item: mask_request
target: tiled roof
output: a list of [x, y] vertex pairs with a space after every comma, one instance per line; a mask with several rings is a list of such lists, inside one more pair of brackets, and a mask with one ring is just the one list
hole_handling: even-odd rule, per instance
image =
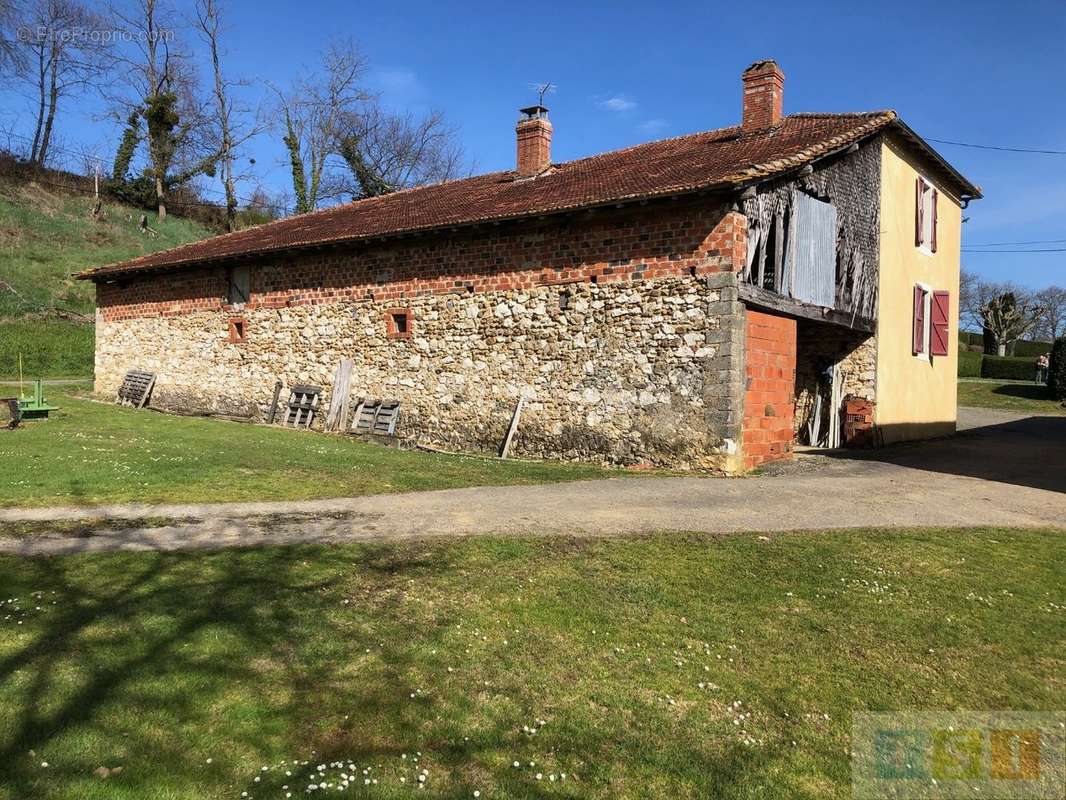
[[896, 121], [895, 112], [883, 111], [857, 114], [799, 114], [785, 117], [777, 128], [764, 133], [744, 134], [738, 126], [657, 141], [561, 164], [534, 179], [518, 180], [514, 171], [498, 172], [399, 192], [340, 205], [189, 244], [81, 273], [79, 278], [96, 278], [113, 274], [182, 266], [232, 257], [276, 252], [290, 249], [557, 212], [584, 207], [741, 184], [798, 167], [815, 158], [858, 141]]

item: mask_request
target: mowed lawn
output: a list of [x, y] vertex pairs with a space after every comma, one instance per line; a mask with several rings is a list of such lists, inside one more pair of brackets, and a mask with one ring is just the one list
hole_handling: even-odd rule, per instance
[[958, 383], [958, 405], [963, 406], [990, 408], [1037, 414], [1054, 415], [1066, 415], [1066, 406], [1052, 398], [1049, 388], [1045, 385], [1028, 382], [1005, 382], [981, 379], [960, 379]]
[[849, 752], [852, 715], [859, 710], [1062, 709], [1066, 700], [1066, 533], [985, 529], [806, 533], [717, 537], [675, 534], [635, 539], [472, 539], [448, 543], [318, 546], [194, 553], [118, 553], [39, 559], [0, 556], [0, 798], [146, 799], [306, 797], [309, 784], [326, 784], [329, 796], [489, 798], [817, 798], [850, 796]]
[[48, 400], [61, 407], [48, 421], [28, 422], [15, 432], [0, 431], [0, 506], [78, 505], [117, 502], [190, 502], [306, 499], [485, 485], [526, 484], [623, 475], [627, 473], [586, 464], [508, 461], [391, 449], [358, 441], [351, 437], [200, 418], [181, 417], [93, 402], [49, 387]]

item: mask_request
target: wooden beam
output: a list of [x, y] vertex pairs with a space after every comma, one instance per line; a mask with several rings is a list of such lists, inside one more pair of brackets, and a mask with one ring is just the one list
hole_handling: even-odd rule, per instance
[[743, 302], [794, 317], [813, 320], [870, 333], [875, 332], [876, 321], [857, 316], [853, 318], [849, 312], [824, 307], [800, 301], [766, 290], [745, 282], [738, 282], [738, 296]]
[[345, 358], [341, 360], [336, 371], [330, 399], [330, 404], [324, 426], [324, 431], [346, 430], [349, 411], [349, 399], [351, 375], [354, 360]]
[[504, 440], [500, 449], [500, 459], [507, 459], [512, 440], [518, 427], [524, 404], [524, 396], [519, 396]]

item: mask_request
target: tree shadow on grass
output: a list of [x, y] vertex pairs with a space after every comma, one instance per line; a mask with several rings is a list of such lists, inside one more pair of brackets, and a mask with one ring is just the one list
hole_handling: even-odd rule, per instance
[[[679, 788], [681, 797], [717, 786], [721, 797], [743, 794], [738, 788], [780, 755], [774, 746], [750, 749], [681, 728], [663, 739], [648, 721], [632, 730], [559, 717], [534, 740], [519, 729], [551, 700], [487, 659], [483, 668], [494, 681], [509, 680], [510, 702], [491, 714], [479, 714], [483, 691], [473, 671], [445, 686], [446, 659], [458, 656], [454, 630], [462, 615], [462, 602], [411, 604], [404, 596], [412, 582], [435, 581], [445, 588], [461, 584], [447, 546], [377, 545], [345, 547], [299, 546], [200, 553], [112, 553], [29, 560], [0, 556], [0, 582], [15, 596], [41, 591], [45, 610], [26, 621], [15, 646], [0, 646], [0, 787], [15, 797], [63, 797], [105, 793], [91, 773], [99, 766], [123, 765], [123, 774], [109, 779], [124, 794], [149, 795], [165, 789], [177, 796], [210, 796], [280, 785], [282, 772], [252, 785], [260, 765], [295, 759], [400, 765], [402, 753], [425, 752], [435, 766], [429, 794], [467, 796], [486, 781], [511, 797], [641, 795], [633, 785], [612, 785], [611, 765], [637, 764], [653, 785]], [[511, 756], [520, 752], [544, 761], [585, 764], [583, 779], [566, 786], [537, 782], [531, 772], [512, 769]], [[410, 698], [423, 685], [428, 696]]]
[[1031, 400], [1046, 401], [1054, 400], [1047, 384], [1033, 384], [1005, 384], [998, 386], [992, 390], [993, 394], [1001, 395]]

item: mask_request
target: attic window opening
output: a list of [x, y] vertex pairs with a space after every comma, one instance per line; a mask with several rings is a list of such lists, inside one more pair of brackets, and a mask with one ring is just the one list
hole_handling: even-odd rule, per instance
[[250, 300], [250, 268], [246, 266], [239, 266], [227, 269], [227, 303], [232, 306], [242, 306]]
[[412, 316], [409, 308], [400, 308], [398, 309], [392, 309], [386, 312], [387, 334], [389, 338], [410, 338], [411, 334], [411, 330]]

